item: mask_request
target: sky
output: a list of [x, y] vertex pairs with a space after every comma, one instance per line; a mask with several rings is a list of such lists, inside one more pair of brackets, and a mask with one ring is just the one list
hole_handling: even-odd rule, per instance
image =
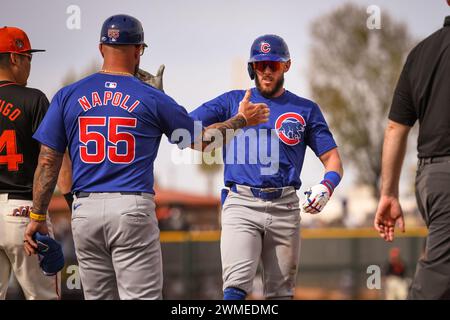
[[[0, 25], [18, 26], [26, 31], [34, 48], [42, 48], [48, 51], [34, 56], [31, 75], [28, 83], [30, 87], [39, 88], [51, 99], [61, 85], [63, 79], [70, 71], [81, 75], [91, 64], [101, 65], [101, 57], [98, 51], [98, 44], [101, 25], [106, 18], [114, 14], [123, 13], [133, 15], [142, 22], [145, 32], [145, 39], [149, 47], [141, 60], [141, 67], [153, 73], [157, 70], [160, 64], [165, 64], [164, 85], [165, 92], [190, 111], [205, 102], [229, 90], [253, 86], [246, 72], [246, 64], [251, 44], [256, 37], [269, 33], [278, 34], [286, 40], [292, 57], [292, 68], [286, 75], [285, 88], [298, 95], [309, 98], [308, 77], [308, 51], [312, 42], [310, 24], [316, 18], [331, 11], [346, 2], [337, 0], [305, 1], [297, 0], [259, 1], [167, 0], [162, 1], [142, 0], [119, 1], [53, 0], [30, 1], [18, 0], [1, 3]], [[397, 21], [406, 23], [412, 35], [418, 39], [422, 39], [441, 27], [445, 16], [450, 14], [450, 9], [444, 0], [358, 0], [350, 1], [362, 6], [377, 5], [381, 10], [381, 18], [386, 11]], [[205, 178], [199, 171], [197, 165], [175, 165], [171, 159], [176, 149], [163, 138], [155, 165], [155, 175], [160, 186], [204, 194], [208, 192]], [[302, 174], [303, 188], [319, 182], [323, 174], [322, 165], [312, 152], [307, 152]], [[80, 29], [68, 29], [67, 22], [73, 12], [68, 12], [72, 5], [80, 9]], [[346, 175], [339, 192], [347, 192], [353, 187], [354, 175], [351, 168], [347, 168]], [[214, 192], [216, 195], [222, 186], [223, 175], [219, 172], [214, 178]], [[414, 151], [410, 163], [414, 161]], [[368, 15], [360, 18], [366, 20]]]

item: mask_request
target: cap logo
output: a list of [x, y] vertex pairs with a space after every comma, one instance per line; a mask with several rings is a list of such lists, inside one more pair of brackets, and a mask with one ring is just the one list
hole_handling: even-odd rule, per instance
[[270, 49], [270, 44], [266, 42], [261, 42], [260, 50], [261, 52], [266, 54], [270, 52], [271, 48]]
[[108, 37], [112, 40], [110, 41], [115, 41], [119, 38], [120, 34], [120, 33], [119, 29], [108, 29]]
[[22, 40], [18, 39], [16, 39], [15, 42], [16, 47], [20, 50], [21, 49], [24, 47], [24, 44]]

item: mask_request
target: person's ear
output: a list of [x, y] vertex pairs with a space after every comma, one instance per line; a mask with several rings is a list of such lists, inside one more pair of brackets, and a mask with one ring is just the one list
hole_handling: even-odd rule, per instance
[[135, 54], [134, 56], [136, 60], [139, 59], [141, 51], [141, 47], [140, 45], [136, 45], [135, 47], [135, 51], [134, 55]]
[[17, 66], [20, 62], [19, 63], [19, 58], [17, 54], [11, 53], [10, 54], [10, 58], [9, 56], [10, 60], [11, 66]]
[[285, 72], [289, 71], [291, 64], [291, 60], [289, 60], [285, 63], [284, 68], [284, 72]]

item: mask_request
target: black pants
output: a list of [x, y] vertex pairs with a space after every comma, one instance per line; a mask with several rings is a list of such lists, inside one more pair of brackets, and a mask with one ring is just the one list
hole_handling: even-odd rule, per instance
[[416, 273], [409, 294], [408, 299], [450, 299], [450, 160], [449, 162], [425, 164], [418, 167], [416, 179], [416, 197], [418, 206], [421, 214], [428, 228], [429, 233], [426, 242], [425, 252], [417, 264]]

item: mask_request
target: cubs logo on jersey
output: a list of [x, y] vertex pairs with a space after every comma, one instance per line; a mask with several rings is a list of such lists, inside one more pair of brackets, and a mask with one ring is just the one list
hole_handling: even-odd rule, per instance
[[278, 117], [275, 123], [275, 128], [278, 136], [281, 141], [287, 145], [292, 146], [296, 145], [304, 140], [304, 134], [306, 123], [304, 119], [300, 114], [292, 112], [288, 112], [283, 114]]

